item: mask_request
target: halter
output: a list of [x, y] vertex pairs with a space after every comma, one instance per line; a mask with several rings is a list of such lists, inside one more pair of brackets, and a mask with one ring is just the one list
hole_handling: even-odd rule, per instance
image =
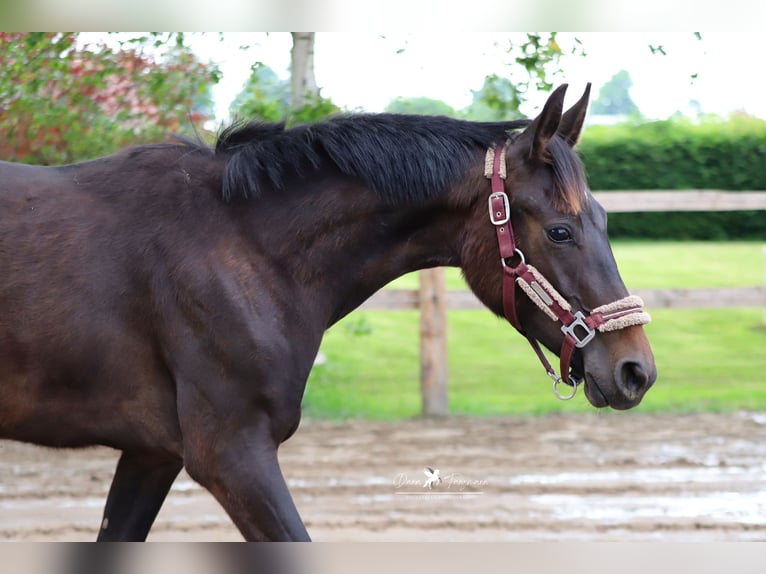
[[[586, 315], [581, 311], [572, 312], [572, 307], [538, 270], [527, 264], [523, 253], [517, 248], [510, 217], [510, 203], [502, 182], [506, 177], [505, 153], [510, 141], [501, 147], [490, 147], [487, 152], [484, 175], [491, 180], [491, 194], [488, 200], [490, 222], [495, 226], [503, 272], [502, 296], [503, 312], [508, 322], [527, 338], [553, 383], [553, 392], [561, 401], [573, 398], [581, 381], [570, 374], [570, 364], [575, 348], [583, 348], [595, 337], [597, 332], [606, 332], [649, 323], [651, 319], [648, 313], [643, 311], [643, 302], [639, 296], [629, 296], [596, 308]], [[560, 354], [560, 377], [545, 356], [538, 341], [524, 332], [516, 312], [516, 284], [552, 320], [560, 322], [564, 338]], [[573, 387], [569, 395], [560, 394], [557, 386], [562, 382]], [[508, 261], [517, 255], [519, 263], [512, 267]]]

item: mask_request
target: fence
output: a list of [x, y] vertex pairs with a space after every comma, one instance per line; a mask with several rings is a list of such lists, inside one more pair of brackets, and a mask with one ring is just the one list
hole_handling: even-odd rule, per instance
[[[420, 290], [385, 289], [378, 291], [359, 308], [366, 310], [420, 310], [420, 345], [422, 412], [426, 415], [444, 415], [448, 413], [447, 392], [447, 309], [483, 309], [484, 307], [470, 291], [446, 291], [443, 268], [420, 271]], [[593, 194], [608, 212], [766, 210], [766, 191], [750, 191], [732, 192], [716, 190], [687, 190], [683, 191], [621, 191], [597, 192]], [[678, 289], [636, 289], [633, 293], [643, 298], [647, 308], [698, 308], [763, 307], [766, 323], [766, 276], [763, 285], [747, 287]]]

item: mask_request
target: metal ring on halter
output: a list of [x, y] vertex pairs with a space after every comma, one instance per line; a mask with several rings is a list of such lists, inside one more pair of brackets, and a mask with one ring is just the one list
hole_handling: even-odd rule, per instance
[[[519, 256], [521, 263], [525, 263], [525, 257], [523, 253], [517, 248], [514, 249], [515, 254]], [[506, 259], [501, 257], [501, 261], [502, 267], [507, 267], [507, 265], [505, 260]]]
[[556, 397], [562, 401], [566, 401], [572, 399], [576, 394], [579, 382], [577, 379], [571, 378], [572, 382], [572, 389], [571, 394], [567, 395], [563, 395], [559, 393], [557, 386], [564, 381], [555, 373], [548, 373], [553, 381], [553, 392]]

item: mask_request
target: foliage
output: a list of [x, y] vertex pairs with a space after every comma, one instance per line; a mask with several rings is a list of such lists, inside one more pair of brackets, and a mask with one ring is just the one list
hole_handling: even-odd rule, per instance
[[390, 101], [385, 110], [385, 111], [393, 113], [420, 114], [427, 115], [444, 115], [454, 117], [456, 114], [454, 109], [443, 101], [426, 97], [404, 98], [400, 97]]
[[289, 125], [312, 123], [326, 118], [341, 111], [339, 107], [333, 103], [331, 99], [323, 97], [320, 89], [315, 95], [310, 92], [306, 92], [305, 103], [300, 109], [290, 111], [287, 121]]
[[482, 86], [478, 91], [473, 91], [473, 102], [462, 111], [462, 115], [468, 119], [475, 121], [500, 121], [516, 119], [523, 117], [519, 109], [524, 100], [518, 86], [513, 83], [509, 78], [499, 76], [495, 74], [487, 75]]
[[633, 84], [628, 71], [622, 70], [616, 74], [600, 88], [598, 96], [591, 104], [590, 109], [590, 113], [594, 114], [636, 116], [640, 115], [639, 109], [630, 96], [629, 91]]
[[242, 89], [230, 105], [229, 110], [231, 116], [246, 119], [260, 119], [266, 121], [279, 121], [283, 118], [285, 111], [289, 107], [290, 93], [289, 81], [280, 79], [274, 70], [260, 62], [257, 62], [251, 66], [251, 74]]
[[43, 164], [67, 163], [110, 153], [125, 145], [162, 139], [169, 133], [188, 132], [200, 128], [211, 103], [210, 87], [220, 79], [216, 66], [201, 63], [186, 45], [183, 34], [152, 34], [126, 38], [112, 37], [114, 41], [83, 44], [78, 33], [0, 33], [0, 130], [5, 136], [0, 143], [1, 159]]
[[[713, 117], [697, 123], [677, 118], [642, 124], [626, 124], [615, 126], [593, 126], [586, 129], [578, 146], [587, 170], [590, 187], [595, 190], [674, 189], [766, 190], [766, 171], [762, 168], [766, 155], [766, 122], [752, 117], [738, 115], [725, 120]], [[622, 213], [609, 215], [609, 233], [612, 238], [627, 237], [677, 239], [710, 239], [741, 238], [762, 239], [766, 237], [766, 218], [760, 210], [739, 212]]]
[[[488, 74], [482, 87], [473, 93], [473, 103], [461, 113], [468, 119], [481, 121], [508, 120], [521, 117], [520, 108], [527, 100], [527, 96], [531, 89], [547, 92], [553, 88], [553, 81], [561, 72], [558, 62], [565, 51], [559, 43], [555, 31], [547, 34], [527, 33], [523, 42], [509, 41], [507, 51], [510, 59], [506, 64], [506, 72]], [[573, 45], [567, 51], [576, 55], [584, 55], [584, 50], [579, 40], [575, 39]]]
[[269, 67], [260, 62], [256, 62], [251, 68], [252, 72], [241, 92], [236, 96], [230, 107], [230, 116], [246, 120], [258, 120], [270, 122], [286, 121], [289, 125], [316, 122], [340, 111], [339, 107], [334, 104], [331, 99], [322, 97], [320, 89], [316, 94], [306, 93], [306, 103], [298, 110], [292, 109], [291, 104], [289, 79], [282, 79]]

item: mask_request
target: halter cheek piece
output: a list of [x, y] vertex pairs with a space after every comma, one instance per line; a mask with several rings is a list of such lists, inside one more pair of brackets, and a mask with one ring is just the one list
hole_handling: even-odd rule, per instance
[[[556, 290], [537, 269], [526, 263], [524, 255], [517, 247], [511, 223], [509, 198], [504, 189], [503, 181], [506, 177], [505, 153], [508, 145], [508, 141], [503, 147], [491, 147], [486, 153], [485, 176], [491, 180], [491, 194], [488, 200], [490, 222], [495, 226], [503, 272], [502, 297], [503, 309], [506, 319], [528, 340], [553, 382], [553, 392], [559, 399], [568, 400], [574, 396], [581, 381], [570, 374], [570, 364], [575, 349], [584, 347], [600, 332], [613, 331], [635, 325], [644, 325], [651, 321], [649, 314], [643, 311], [643, 301], [638, 296], [629, 296], [596, 308], [587, 315], [580, 311], [572, 312], [572, 307]], [[516, 285], [550, 318], [561, 323], [564, 339], [560, 354], [560, 377], [555, 371], [545, 356], [537, 340], [524, 332], [516, 312]], [[561, 382], [573, 386], [569, 395], [559, 394], [558, 387]], [[519, 263], [512, 267], [508, 262], [516, 256]]]

